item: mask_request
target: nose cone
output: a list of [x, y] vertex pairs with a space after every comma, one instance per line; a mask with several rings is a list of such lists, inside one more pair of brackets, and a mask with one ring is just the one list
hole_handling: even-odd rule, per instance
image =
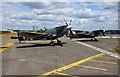
[[71, 29], [72, 27], [73, 26], [69, 25], [68, 24], [67, 29]]

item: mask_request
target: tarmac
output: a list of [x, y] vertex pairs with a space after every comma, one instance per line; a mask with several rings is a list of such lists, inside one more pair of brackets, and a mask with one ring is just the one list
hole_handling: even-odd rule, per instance
[[[22, 43], [18, 43], [17, 40], [12, 40], [7, 36], [2, 37], [1, 35], [2, 39], [0, 51], [0, 54], [2, 54], [2, 60], [0, 60], [1, 63], [2, 61], [2, 75], [35, 75], [36, 77], [40, 77], [43, 75], [58, 75], [73, 76], [77, 77], [77, 75], [119, 75], [118, 71], [118, 67], [119, 63], [118, 64], [119, 58], [119, 54], [118, 57], [115, 57], [114, 54], [117, 54], [114, 48], [118, 46], [118, 39], [116, 38], [98, 38], [98, 42], [96, 42], [84, 39], [75, 39], [71, 40], [68, 38], [60, 38], [63, 44], [63, 46], [58, 45], [52, 46], [49, 45], [49, 41], [42, 40], [36, 41], [25, 41]], [[113, 54], [114, 55], [112, 56], [106, 53], [104, 53], [104, 50], [109, 52]], [[91, 48], [90, 46], [92, 46], [97, 47], [97, 49]], [[89, 45], [89, 46], [89, 47], [84, 45]]]

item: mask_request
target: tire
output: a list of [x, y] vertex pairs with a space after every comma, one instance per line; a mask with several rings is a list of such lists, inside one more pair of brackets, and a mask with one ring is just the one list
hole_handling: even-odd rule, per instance
[[55, 46], [55, 42], [53, 40], [51, 43], [50, 41], [50, 46]]
[[30, 38], [27, 40], [31, 41], [34, 39]]

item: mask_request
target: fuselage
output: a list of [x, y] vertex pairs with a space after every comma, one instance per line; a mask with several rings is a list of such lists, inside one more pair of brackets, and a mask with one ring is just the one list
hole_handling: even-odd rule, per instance
[[69, 26], [64, 25], [62, 26], [61, 26], [49, 29], [44, 32], [47, 34], [52, 35], [52, 36], [57, 38], [62, 37], [63, 37], [66, 32], [70, 29], [72, 29], [67, 27]]

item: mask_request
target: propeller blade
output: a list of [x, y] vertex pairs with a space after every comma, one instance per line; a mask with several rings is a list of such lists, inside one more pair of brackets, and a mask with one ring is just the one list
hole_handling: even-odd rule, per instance
[[68, 27], [68, 24], [63, 16], [64, 21]]
[[105, 36], [104, 27], [100, 27], [99, 25], [99, 29], [100, 29], [103, 36]]
[[44, 27], [45, 30], [48, 30], [46, 29], [48, 28]]
[[101, 32], [104, 37], [105, 35], [105, 33], [103, 29], [102, 32]]
[[103, 32], [103, 36], [105, 36], [105, 31], [103, 26], [102, 28]]
[[104, 28], [105, 27], [102, 27], [102, 31]]
[[71, 25], [72, 20], [71, 18], [69, 25]]
[[70, 36], [69, 35], [68, 30], [65, 34], [66, 37]]
[[99, 25], [99, 29], [102, 30], [100, 26]]
[[70, 37], [69, 35], [70, 39], [73, 39], [71, 38], [75, 36], [74, 35], [71, 29], [69, 29], [70, 33]]

